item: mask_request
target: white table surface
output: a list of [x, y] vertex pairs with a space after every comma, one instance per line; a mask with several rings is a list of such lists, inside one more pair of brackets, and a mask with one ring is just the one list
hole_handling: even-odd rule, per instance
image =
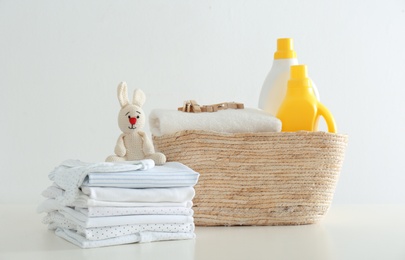
[[41, 218], [45, 215], [39, 215], [35, 213], [36, 206], [26, 206], [2, 205], [0, 212], [0, 260], [7, 259], [13, 260], [24, 259], [58, 260], [63, 259], [150, 259], [173, 259], [177, 260], [188, 259], [247, 259], [251, 260], [264, 259], [309, 259], [313, 260], [322, 259], [354, 259], [358, 260], [367, 259], [391, 260], [398, 259], [405, 260], [405, 205], [367, 205], [333, 206], [324, 220], [317, 224], [301, 226], [261, 227], [196, 227], [197, 238], [193, 240], [158, 242], [107, 247], [91, 249], [82, 249], [56, 236], [52, 231], [48, 231], [45, 225], [41, 224]]

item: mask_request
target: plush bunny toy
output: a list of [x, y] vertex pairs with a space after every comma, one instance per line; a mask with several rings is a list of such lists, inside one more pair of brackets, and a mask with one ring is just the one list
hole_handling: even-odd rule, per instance
[[132, 103], [129, 102], [126, 82], [121, 82], [118, 87], [118, 97], [121, 107], [118, 117], [118, 123], [121, 130], [123, 133], [119, 136], [114, 152], [117, 154], [109, 156], [106, 160], [107, 162], [130, 161], [145, 159], [150, 159], [154, 160], [155, 164], [160, 165], [164, 164], [166, 162], [166, 158], [164, 154], [155, 152], [154, 147], [147, 135], [143, 131], [139, 131], [144, 127], [146, 115], [141, 108], [145, 101], [145, 95], [143, 91], [137, 88], [134, 92]]

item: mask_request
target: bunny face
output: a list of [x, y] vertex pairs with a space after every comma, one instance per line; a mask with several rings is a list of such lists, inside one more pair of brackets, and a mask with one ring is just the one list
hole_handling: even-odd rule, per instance
[[118, 123], [121, 130], [125, 133], [129, 133], [140, 130], [144, 127], [146, 120], [144, 111], [141, 108], [145, 101], [145, 95], [140, 89], [136, 89], [134, 92], [132, 103], [129, 102], [127, 90], [127, 86], [125, 82], [122, 82], [118, 87], [118, 99], [120, 103], [121, 107], [118, 118]]
[[118, 124], [120, 128], [123, 133], [130, 133], [136, 131], [137, 131], [143, 128], [145, 124], [145, 116], [144, 112], [140, 107], [133, 105], [128, 105], [126, 106], [120, 110], [118, 117]]

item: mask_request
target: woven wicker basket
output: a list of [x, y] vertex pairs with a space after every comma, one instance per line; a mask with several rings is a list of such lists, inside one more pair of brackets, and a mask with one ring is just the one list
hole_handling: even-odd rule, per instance
[[331, 203], [341, 167], [343, 162], [347, 140], [347, 135], [319, 132], [267, 133], [250, 133], [228, 134], [200, 131], [183, 131], [170, 135], [166, 135], [158, 137], [154, 136], [153, 140], [156, 150], [163, 152], [167, 157], [168, 161], [176, 161], [181, 162], [200, 173], [199, 183], [195, 186], [196, 194], [194, 200], [195, 224], [202, 226], [233, 225], [295, 225], [315, 223], [325, 215]]

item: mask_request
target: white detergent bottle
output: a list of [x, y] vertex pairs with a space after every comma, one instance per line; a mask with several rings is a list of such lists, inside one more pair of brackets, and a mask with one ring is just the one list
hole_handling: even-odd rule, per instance
[[[277, 41], [277, 50], [274, 54], [274, 60], [271, 69], [266, 78], [262, 87], [259, 99], [259, 108], [273, 115], [276, 115], [280, 106], [283, 101], [286, 94], [287, 89], [287, 85], [290, 75], [290, 67], [293, 65], [298, 65], [298, 61], [293, 46], [293, 39], [289, 38], [278, 38]], [[319, 101], [319, 96], [318, 91], [316, 87], [312, 81], [313, 88], [314, 94]]]

